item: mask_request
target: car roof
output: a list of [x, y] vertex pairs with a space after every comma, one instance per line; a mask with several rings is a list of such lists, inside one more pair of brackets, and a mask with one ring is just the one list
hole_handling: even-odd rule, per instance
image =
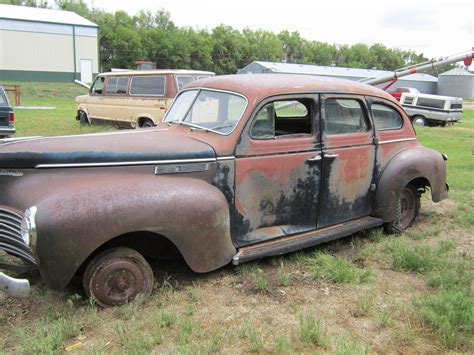
[[370, 85], [348, 80], [312, 75], [306, 75], [284, 74], [273, 73], [271, 74], [243, 74], [216, 76], [199, 80], [187, 85], [186, 89], [197, 87], [204, 87], [237, 92], [249, 98], [256, 96], [262, 98], [276, 95], [311, 92], [349, 93], [382, 97], [393, 102], [397, 102], [391, 95], [382, 90]]
[[131, 75], [135, 76], [144, 75], [159, 75], [170, 74], [193, 75], [215, 75], [215, 72], [201, 71], [196, 70], [174, 69], [158, 69], [154, 70], [119, 70], [110, 72], [106, 72], [98, 74], [98, 76], [118, 76]]

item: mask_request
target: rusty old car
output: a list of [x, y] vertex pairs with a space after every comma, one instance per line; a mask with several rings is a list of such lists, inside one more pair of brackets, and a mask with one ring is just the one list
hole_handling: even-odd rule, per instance
[[[193, 82], [180, 92], [161, 123], [157, 127], [140, 131], [126, 131], [77, 136], [17, 139], [0, 144], [0, 249], [22, 259], [25, 265], [38, 268], [44, 283], [54, 289], [65, 288], [74, 276], [81, 277], [85, 293], [103, 306], [121, 305], [139, 294], [149, 295], [155, 279], [148, 260], [180, 256], [195, 273], [209, 272], [230, 263], [237, 265], [258, 258], [286, 253], [346, 236], [362, 230], [384, 225], [387, 232], [398, 232], [412, 225], [420, 209], [420, 194], [428, 190], [435, 203], [447, 197], [445, 156], [418, 143], [414, 129], [402, 107], [392, 96], [377, 88], [356, 82], [300, 75], [258, 74], [213, 77]], [[28, 280], [2, 273], [2, 290], [17, 295], [28, 295]]]

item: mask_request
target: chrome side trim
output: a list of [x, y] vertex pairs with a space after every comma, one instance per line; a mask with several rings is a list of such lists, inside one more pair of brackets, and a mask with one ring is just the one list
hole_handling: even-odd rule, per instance
[[136, 161], [116, 162], [94, 163], [81, 163], [59, 164], [39, 164], [34, 167], [38, 169], [59, 168], [70, 168], [93, 167], [102, 167], [125, 166], [150, 165], [170, 164], [193, 163], [201, 162], [204, 163], [209, 163], [216, 162], [217, 158], [204, 158], [200, 159], [163, 160], [151, 161]]
[[235, 156], [226, 156], [222, 157], [217, 157], [217, 161], [233, 160], [235, 159]]
[[397, 139], [384, 141], [380, 141], [379, 140], [378, 145], [385, 144], [400, 142], [411, 141], [416, 141], [416, 138], [405, 138], [403, 139]]

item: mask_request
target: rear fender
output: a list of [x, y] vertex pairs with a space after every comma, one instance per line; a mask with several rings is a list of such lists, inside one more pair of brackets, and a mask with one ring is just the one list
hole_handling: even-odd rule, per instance
[[433, 201], [438, 202], [448, 197], [446, 181], [446, 164], [441, 154], [433, 150], [420, 146], [402, 151], [392, 158], [383, 171], [379, 180], [373, 207], [373, 216], [380, 218], [387, 222], [391, 221], [394, 215], [394, 211], [399, 197], [400, 191], [412, 181], [422, 178], [428, 181]]
[[65, 287], [82, 263], [99, 247], [118, 236], [137, 231], [147, 231], [162, 235], [174, 243], [191, 269], [197, 272], [207, 272], [228, 264], [236, 251], [231, 241], [228, 204], [225, 198], [217, 188], [201, 180], [176, 176], [170, 177], [163, 176], [139, 177], [128, 176], [118, 177], [97, 176], [94, 180], [70, 182], [66, 185], [57, 187], [55, 194], [49, 195], [37, 203], [38, 211], [36, 217], [38, 238], [35, 251], [39, 262], [39, 267], [42, 277], [49, 286], [57, 289]]

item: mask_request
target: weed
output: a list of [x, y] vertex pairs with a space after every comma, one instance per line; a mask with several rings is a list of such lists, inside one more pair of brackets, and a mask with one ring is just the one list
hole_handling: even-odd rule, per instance
[[467, 290], [471, 288], [474, 277], [474, 272], [471, 259], [457, 259], [455, 260], [440, 260], [437, 268], [427, 274], [427, 284], [433, 287], [443, 289], [465, 289]]
[[185, 319], [179, 322], [177, 326], [177, 334], [178, 340], [180, 344], [188, 344], [191, 342], [193, 334], [197, 333], [197, 329], [196, 325], [191, 319], [187, 318], [185, 318]]
[[394, 322], [393, 315], [392, 316], [393, 310], [388, 306], [383, 305], [385, 306], [382, 306], [379, 312], [378, 314], [377, 312], [378, 321], [381, 327], [385, 328], [389, 328], [393, 326]]
[[261, 333], [257, 330], [255, 328], [252, 324], [250, 320], [251, 319], [246, 319], [244, 323], [243, 327], [240, 332], [240, 337], [248, 339], [250, 342], [250, 347], [251, 345], [250, 351], [259, 353], [263, 349], [264, 343], [264, 341]]
[[216, 353], [220, 351], [222, 347], [222, 342], [224, 338], [224, 334], [219, 331], [213, 332], [210, 338], [209, 345], [207, 351], [209, 353]]
[[372, 278], [373, 273], [371, 269], [358, 269], [353, 263], [342, 257], [337, 257], [318, 251], [312, 255], [312, 257], [307, 259], [310, 271], [314, 279], [326, 279], [335, 283], [362, 283], [367, 282]]
[[283, 261], [281, 261], [280, 266], [278, 270], [277, 277], [279, 286], [287, 287], [287, 286], [291, 285], [292, 281], [292, 277], [291, 273], [287, 272], [285, 269], [285, 267]]
[[393, 269], [401, 271], [408, 271], [417, 272], [423, 274], [432, 271], [438, 261], [438, 257], [432, 247], [423, 245], [417, 245], [413, 246], [402, 240], [397, 238], [392, 240], [385, 245], [385, 249], [391, 256]]
[[161, 328], [168, 328], [175, 324], [176, 320], [176, 315], [164, 312], [162, 314], [161, 312], [155, 321], [155, 324], [159, 326]]
[[335, 342], [336, 347], [335, 351], [331, 354], [336, 355], [352, 355], [369, 354], [369, 351], [366, 345], [359, 340], [354, 339], [348, 335], [344, 335], [344, 336], [337, 338]]
[[407, 235], [413, 239], [418, 240], [427, 239], [425, 238], [429, 237], [433, 236], [434, 237], [439, 235], [441, 231], [438, 227], [435, 227], [427, 230], [425, 230], [411, 229], [407, 231]]
[[374, 303], [375, 301], [376, 293], [375, 289], [372, 289], [366, 292], [365, 291], [357, 296], [356, 305], [356, 309], [353, 313], [354, 318], [355, 317], [361, 317], [370, 315], [373, 309]]
[[268, 278], [259, 267], [258, 269], [251, 274], [252, 281], [258, 292], [270, 292], [270, 284]]
[[149, 352], [154, 346], [163, 343], [163, 337], [155, 328], [148, 332], [147, 325], [144, 321], [133, 322], [129, 320], [118, 321], [114, 327], [119, 341], [120, 349], [125, 352], [142, 353]]
[[464, 346], [468, 346], [473, 339], [474, 329], [474, 302], [468, 290], [442, 290], [437, 293], [430, 296], [423, 300], [418, 302], [421, 306], [421, 316], [430, 323], [433, 328], [437, 331], [440, 341], [443, 345], [450, 349]]
[[186, 288], [186, 292], [188, 299], [191, 303], [197, 303], [199, 300], [199, 294], [196, 288], [192, 286], [187, 286]]
[[306, 344], [310, 344], [320, 346], [325, 346], [328, 342], [328, 337], [319, 320], [316, 320], [312, 314], [306, 314], [306, 316], [300, 315], [299, 320], [299, 326], [296, 332], [300, 341]]
[[274, 339], [274, 349], [276, 353], [288, 354], [293, 352], [293, 345], [291, 339], [287, 337], [279, 337]]

